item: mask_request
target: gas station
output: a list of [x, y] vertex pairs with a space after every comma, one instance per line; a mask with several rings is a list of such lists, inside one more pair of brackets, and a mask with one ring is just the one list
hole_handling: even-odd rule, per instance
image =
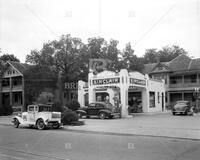
[[121, 107], [121, 113], [122, 117], [127, 117], [130, 113], [153, 112], [165, 111], [165, 93], [164, 80], [160, 81], [158, 80], [150, 79], [146, 73], [145, 75], [139, 72], [129, 72], [125, 69], [121, 69], [120, 72], [116, 72], [104, 70], [104, 71], [97, 74], [89, 73], [88, 78], [88, 83], [80, 80], [78, 83], [79, 88], [78, 91], [78, 100], [81, 106], [86, 106], [90, 103], [101, 101], [108, 101], [114, 105], [119, 104]]

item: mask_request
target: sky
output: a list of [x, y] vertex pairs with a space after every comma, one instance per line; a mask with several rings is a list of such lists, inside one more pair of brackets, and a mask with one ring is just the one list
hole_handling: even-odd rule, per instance
[[144, 55], [146, 49], [152, 48], [156, 48], [160, 49], [165, 46], [178, 45], [188, 51], [189, 55], [195, 58], [200, 58], [200, 0], [0, 0], [0, 46], [2, 53], [14, 54], [21, 62], [25, 62], [26, 56], [30, 51], [35, 49], [40, 50], [45, 42], [57, 39], [62, 35], [71, 34], [71, 36], [81, 38], [83, 42], [87, 43], [88, 38], [101, 36], [107, 40], [114, 39], [119, 41], [118, 49], [122, 50], [124, 48], [126, 43], [130, 42], [137, 56], [141, 56]]

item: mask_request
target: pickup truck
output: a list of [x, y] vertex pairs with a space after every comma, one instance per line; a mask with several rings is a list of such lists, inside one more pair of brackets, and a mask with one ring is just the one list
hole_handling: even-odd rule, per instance
[[51, 127], [55, 129], [59, 128], [61, 124], [61, 112], [52, 112], [51, 109], [51, 105], [38, 104], [36, 105], [29, 105], [27, 108], [27, 112], [22, 112], [22, 113], [18, 115], [13, 117], [13, 121], [12, 121], [15, 127], [18, 128], [20, 124], [21, 125], [27, 125], [31, 127], [36, 126], [40, 130], [42, 130], [48, 127]]

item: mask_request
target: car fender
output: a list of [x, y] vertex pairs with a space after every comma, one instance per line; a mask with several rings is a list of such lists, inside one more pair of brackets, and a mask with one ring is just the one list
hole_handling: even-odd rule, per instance
[[18, 120], [20, 124], [24, 124], [24, 119], [23, 121], [22, 117], [18, 116], [14, 116], [13, 118], [13, 122], [15, 118], [16, 119]]
[[98, 114], [100, 114], [102, 112], [107, 114], [111, 114], [111, 111], [103, 109], [99, 111]]
[[76, 114], [77, 113], [87, 114], [86, 111], [82, 110], [78, 109], [80, 110], [76, 110]]

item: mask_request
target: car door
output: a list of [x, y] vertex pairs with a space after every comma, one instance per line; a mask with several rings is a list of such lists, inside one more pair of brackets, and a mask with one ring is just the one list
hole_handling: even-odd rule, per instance
[[96, 106], [95, 115], [98, 115], [99, 111], [103, 109], [104, 109], [104, 105], [100, 103], [96, 103]]
[[95, 115], [95, 110], [96, 106], [95, 108], [95, 103], [91, 103], [91, 105], [90, 103], [87, 110], [87, 114], [90, 115]]
[[29, 107], [28, 105], [28, 113], [27, 117], [28, 123], [33, 124], [35, 123], [35, 106], [34, 105], [30, 105]]

